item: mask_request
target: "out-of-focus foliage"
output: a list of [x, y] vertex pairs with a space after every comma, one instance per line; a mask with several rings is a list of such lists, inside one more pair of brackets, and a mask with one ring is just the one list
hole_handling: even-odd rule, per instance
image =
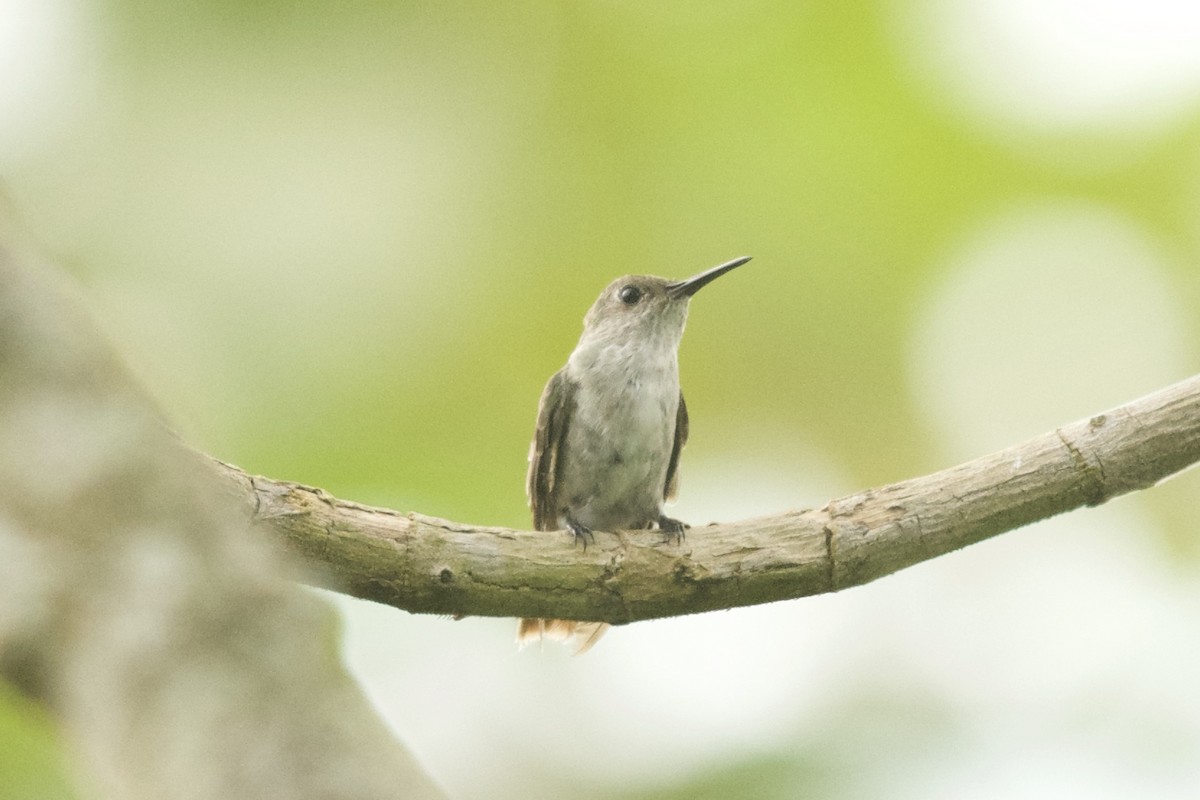
[[[46, 248], [71, 267], [104, 327], [190, 442], [250, 470], [321, 485], [342, 496], [480, 523], [525, 525], [522, 476], [538, 393], [572, 348], [584, 312], [604, 284], [625, 271], [681, 277], [742, 253], [756, 260], [697, 296], [681, 359], [693, 424], [677, 515], [696, 522], [776, 511], [949, 464], [1129, 399], [1196, 370], [1200, 219], [1200, 65], [1196, 13], [1185, 3], [1046, 4], [974, 0], [788, 3], [141, 3], [116, 0], [6, 0], [0, 32], [0, 174], [9, 203]], [[886, 786], [888, 797], [960, 797], [972, 771], [991, 796], [1021, 795], [1032, 773], [1067, 794], [1134, 787], [1165, 795], [1195, 776], [1200, 732], [1181, 710], [1200, 706], [1189, 670], [1200, 669], [1195, 572], [1200, 485], [1193, 474], [1108, 510], [991, 543], [849, 595], [615, 631], [588, 660], [560, 661], [554, 652], [512, 654], [500, 622], [424, 620], [350, 604], [350, 658], [386, 715], [441, 782], [464, 795], [693, 796], [764, 773], [762, 797], [789, 781], [830, 798]], [[860, 761], [822, 751], [825, 734], [876, 748]], [[881, 695], [891, 740], [872, 738], [880, 719], [856, 710]], [[1164, 661], [1184, 667], [1146, 687], [1132, 677]], [[1133, 655], [1116, 639], [1154, 630]], [[1026, 735], [1059, 769], [1014, 743]], [[921, 708], [952, 721], [928, 730]], [[1047, 544], [1064, 562], [1041, 572]], [[1010, 686], [1015, 702], [987, 702]]]
[[70, 789], [67, 771], [62, 763], [57, 742], [50, 723], [42, 712], [5, 683], [0, 683], [0, 785], [7, 800], [70, 800], [76, 796]]

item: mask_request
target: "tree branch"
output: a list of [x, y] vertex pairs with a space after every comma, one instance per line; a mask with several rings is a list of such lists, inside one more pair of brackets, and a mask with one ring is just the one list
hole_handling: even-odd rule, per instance
[[258, 477], [217, 461], [217, 467], [256, 525], [283, 540], [317, 568], [313, 584], [414, 612], [462, 615], [553, 617], [621, 623], [790, 599], [852, 587], [1021, 526], [1083, 506], [1095, 506], [1124, 493], [1147, 488], [1200, 460], [1200, 375], [1105, 413], [1065, 426], [1012, 447], [942, 471], [833, 500], [821, 508], [692, 529], [683, 546], [668, 545], [656, 531], [599, 534], [584, 553], [565, 535], [466, 525], [412, 513], [373, 508], [338, 499], [319, 489]]

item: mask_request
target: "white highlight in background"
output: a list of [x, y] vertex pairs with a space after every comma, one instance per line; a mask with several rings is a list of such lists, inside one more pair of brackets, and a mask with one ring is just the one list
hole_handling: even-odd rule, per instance
[[1200, 98], [1200, 4], [1185, 0], [926, 0], [921, 3], [897, 5], [893, 11], [903, 55], [934, 88], [930, 98], [951, 98], [955, 106], [1015, 134], [1061, 134], [1106, 128], [1108, 133], [1145, 134], [1160, 131], [1187, 118]]
[[93, 72], [87, 65], [98, 35], [96, 20], [86, 20], [79, 4], [70, 0], [0, 0], [0, 164], [0, 169], [7, 169], [27, 155], [44, 148], [69, 126], [70, 120], [85, 112], [93, 87]]
[[1170, 279], [1163, 251], [1128, 219], [1093, 204], [1032, 204], [987, 221], [945, 258], [945, 274], [915, 313], [917, 324], [911, 349], [911, 388], [917, 404], [942, 438], [951, 459], [974, 457], [1136, 398], [1189, 375], [1193, 365], [1188, 352], [1187, 311]]

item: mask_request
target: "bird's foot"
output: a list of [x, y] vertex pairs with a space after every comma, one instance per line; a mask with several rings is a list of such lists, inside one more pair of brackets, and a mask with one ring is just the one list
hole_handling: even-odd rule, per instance
[[581, 543], [585, 553], [590, 540], [591, 544], [595, 542], [595, 538], [592, 530], [569, 515], [566, 520], [568, 530], [572, 535], [575, 543]]
[[685, 538], [685, 532], [690, 526], [682, 521], [668, 517], [664, 515], [660, 515], [658, 521], [658, 526], [666, 535], [668, 541], [680, 546]]

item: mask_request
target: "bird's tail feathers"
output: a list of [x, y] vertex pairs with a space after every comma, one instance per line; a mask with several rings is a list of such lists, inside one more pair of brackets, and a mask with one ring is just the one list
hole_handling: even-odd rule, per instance
[[577, 645], [575, 655], [581, 655], [589, 650], [611, 626], [607, 623], [552, 619], [524, 618], [519, 621], [517, 641], [521, 646], [544, 639]]

